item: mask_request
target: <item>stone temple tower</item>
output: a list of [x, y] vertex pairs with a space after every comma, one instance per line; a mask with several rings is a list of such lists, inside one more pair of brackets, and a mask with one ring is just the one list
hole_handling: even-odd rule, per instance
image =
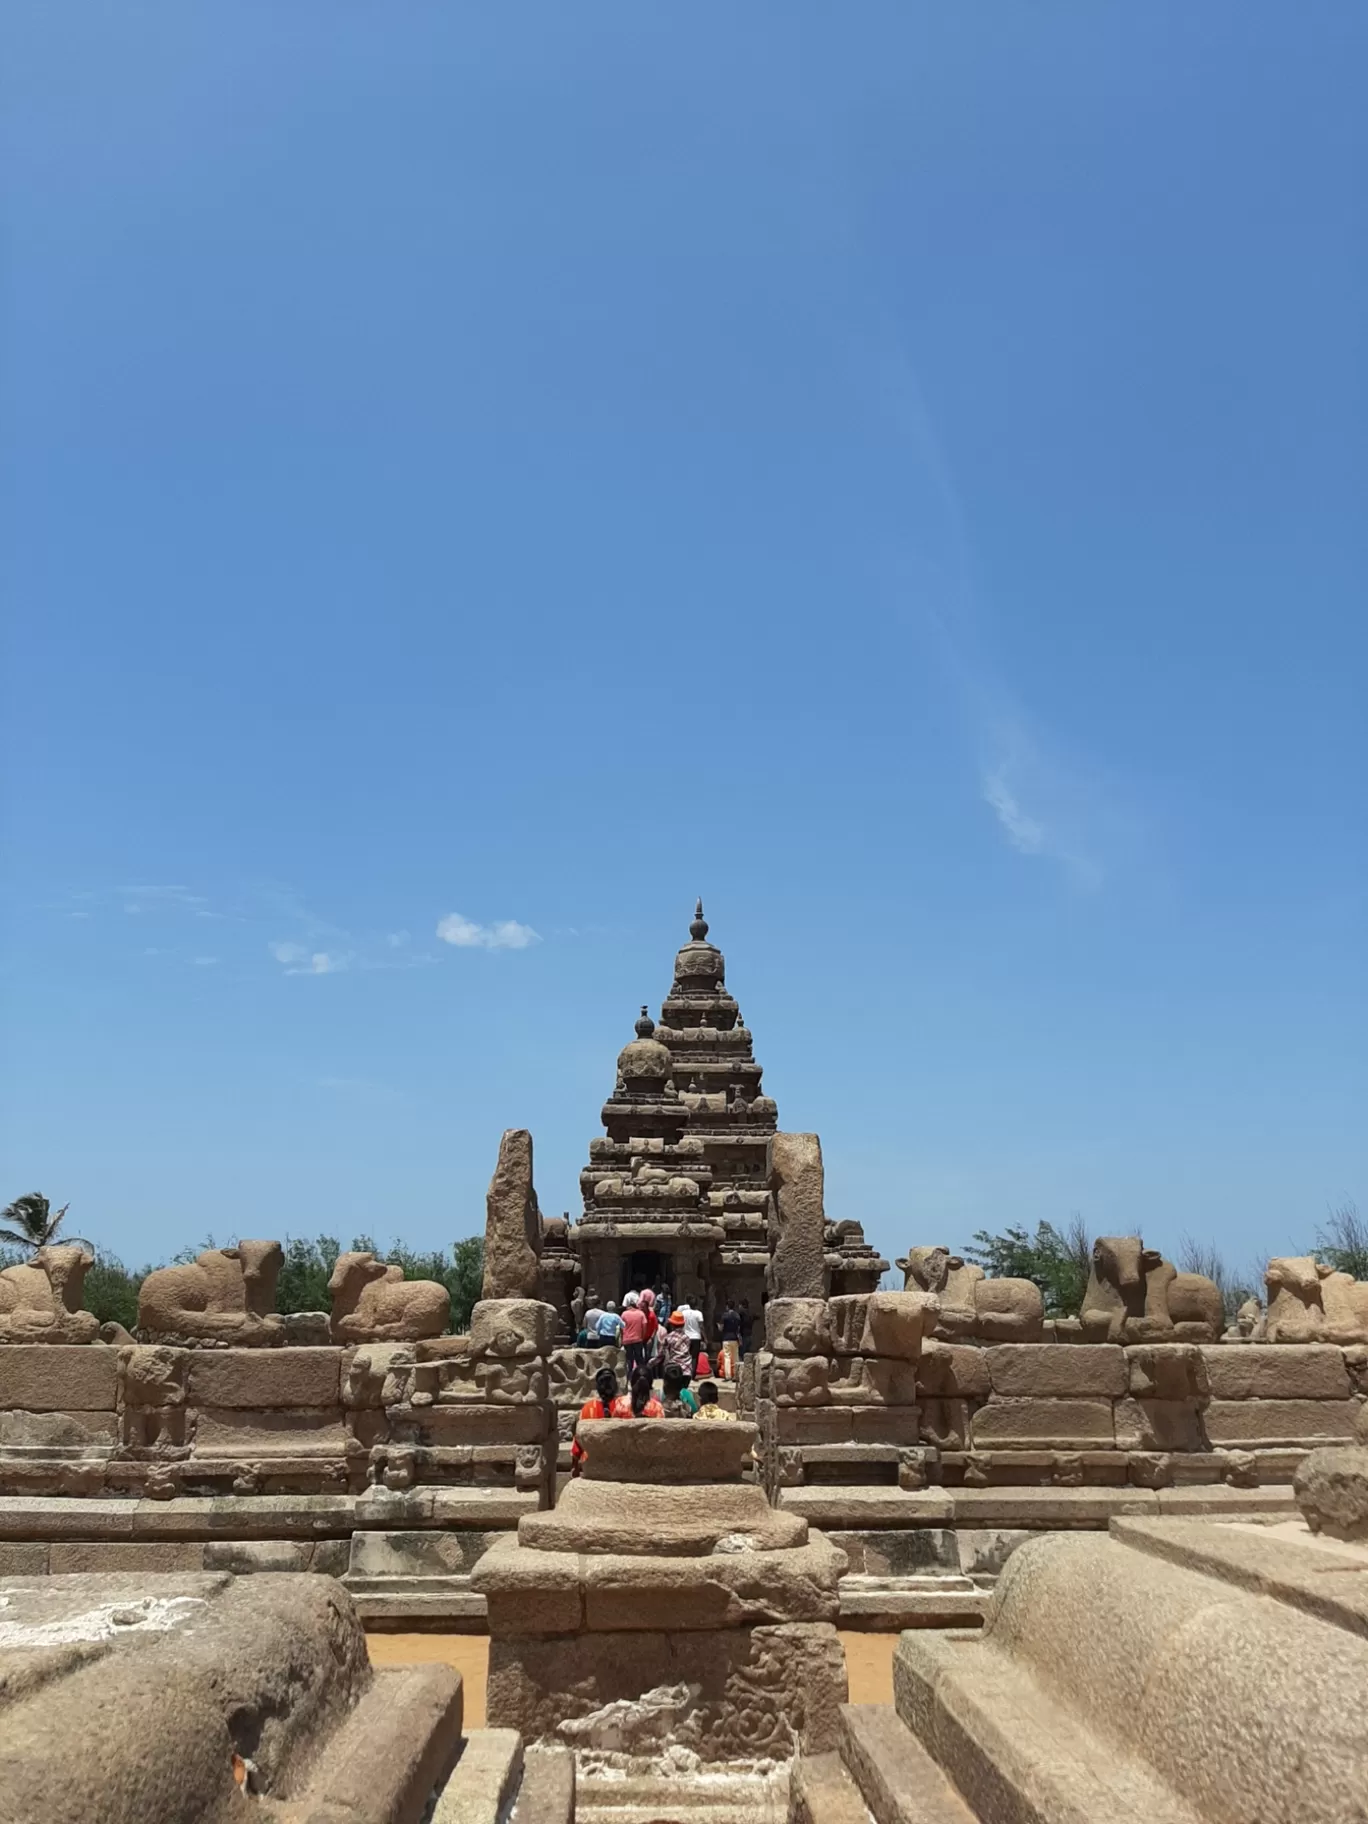
[[[589, 1163], [580, 1176], [585, 1213], [569, 1235], [566, 1263], [575, 1258], [582, 1290], [618, 1300], [632, 1288], [659, 1283], [702, 1307], [710, 1320], [728, 1297], [745, 1298], [757, 1314], [764, 1300], [768, 1212], [767, 1145], [778, 1125], [777, 1103], [762, 1091], [762, 1070], [736, 1000], [726, 987], [724, 954], [710, 941], [700, 899], [685, 944], [676, 955], [672, 984], [656, 1024], [643, 1006], [634, 1037], [619, 1054], [616, 1085], [601, 1114], [606, 1135], [591, 1141]], [[872, 1290], [887, 1266], [865, 1242], [858, 1222], [828, 1223], [827, 1282], [832, 1292]]]

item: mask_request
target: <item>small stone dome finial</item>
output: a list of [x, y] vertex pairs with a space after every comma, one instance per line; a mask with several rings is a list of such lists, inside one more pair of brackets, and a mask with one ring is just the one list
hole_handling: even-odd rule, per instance
[[696, 941], [703, 941], [707, 936], [709, 927], [703, 915], [703, 904], [701, 896], [697, 899], [695, 916], [689, 927], [691, 937]]
[[635, 1032], [639, 1038], [648, 1039], [653, 1035], [655, 1029], [653, 1020], [649, 1016], [647, 1005], [642, 1005], [640, 1015], [635, 1023]]

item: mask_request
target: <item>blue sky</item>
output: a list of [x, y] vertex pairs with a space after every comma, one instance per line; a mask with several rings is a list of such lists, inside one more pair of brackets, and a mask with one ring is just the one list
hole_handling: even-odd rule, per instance
[[5, 603], [3, 1189], [70, 1199], [78, 1229], [138, 1260], [213, 1235], [368, 1231], [434, 1245], [478, 1229], [500, 1130], [532, 1127], [543, 1207], [566, 1208], [640, 1001], [658, 1004], [700, 891], [786, 1126], [823, 1134], [831, 1215], [859, 1217], [884, 1252], [1079, 1210], [1096, 1231], [1211, 1236], [1236, 1258], [1303, 1247], [1330, 1202], [1368, 1199], [1365, 761], [1368, 390], [1364, 12], [1346, 4], [1191, 4], [642, 6], [48, 5], [12, 0], [3, 21], [0, 497]]

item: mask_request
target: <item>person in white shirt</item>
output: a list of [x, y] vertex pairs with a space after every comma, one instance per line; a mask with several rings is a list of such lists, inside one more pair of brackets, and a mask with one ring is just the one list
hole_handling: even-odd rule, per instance
[[680, 1307], [684, 1317], [684, 1332], [689, 1345], [694, 1371], [696, 1373], [703, 1340], [703, 1313], [688, 1302]]

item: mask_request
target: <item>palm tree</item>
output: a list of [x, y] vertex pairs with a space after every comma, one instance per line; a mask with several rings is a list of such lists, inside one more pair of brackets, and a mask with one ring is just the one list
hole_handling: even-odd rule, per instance
[[[29, 1193], [18, 1198], [0, 1210], [0, 1225], [14, 1224], [0, 1227], [0, 1240], [23, 1247], [31, 1253], [54, 1243], [69, 1208], [68, 1204], [53, 1212], [48, 1199], [40, 1193]], [[84, 1238], [70, 1237], [70, 1241], [80, 1241]]]

